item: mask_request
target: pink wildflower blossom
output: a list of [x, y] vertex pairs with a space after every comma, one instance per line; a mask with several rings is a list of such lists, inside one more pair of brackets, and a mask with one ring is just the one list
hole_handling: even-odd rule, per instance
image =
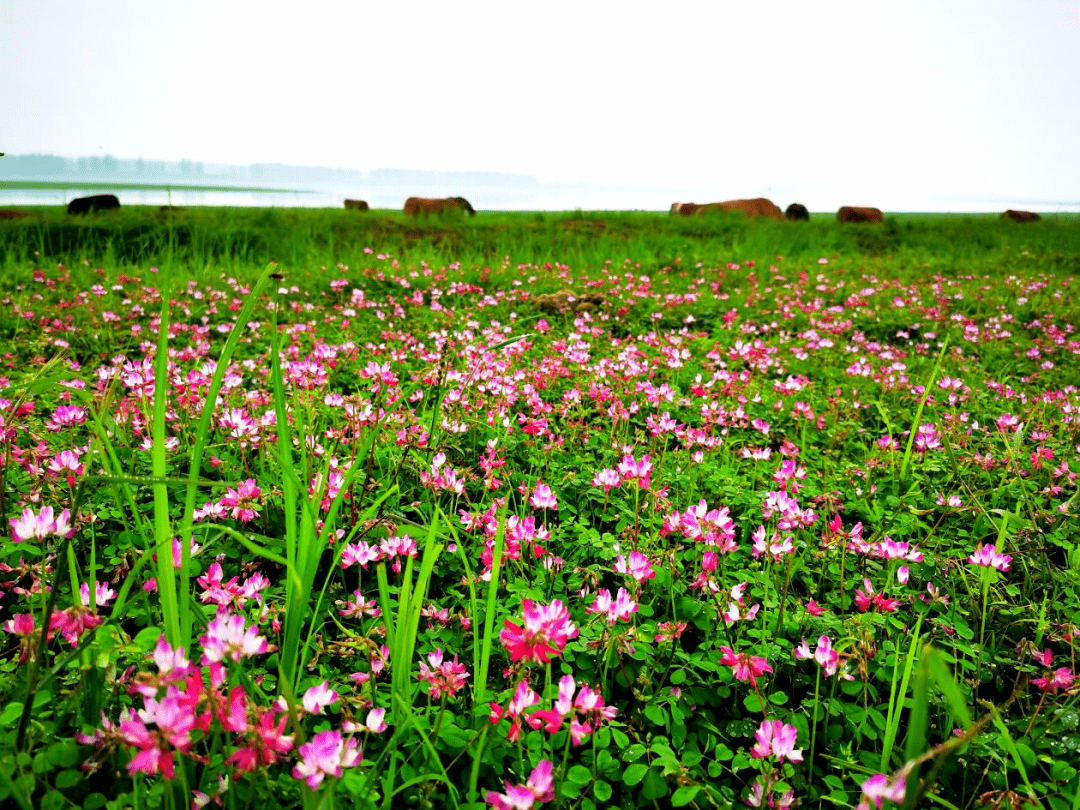
[[719, 662], [726, 666], [730, 666], [736, 679], [742, 681], [749, 681], [752, 685], [756, 685], [756, 678], [767, 672], [773, 671], [765, 658], [758, 656], [753, 656], [747, 653], [737, 653], [729, 647], [721, 646], [720, 650], [723, 654]]
[[993, 544], [979, 544], [972, 555], [967, 558], [967, 562], [972, 565], [988, 567], [992, 567], [999, 571], [1004, 572], [1009, 570], [1012, 556], [997, 552]]
[[361, 762], [362, 754], [359, 744], [353, 738], [343, 739], [340, 731], [330, 730], [317, 733], [310, 741], [299, 748], [301, 760], [293, 769], [292, 774], [294, 778], [304, 780], [311, 789], [316, 789], [326, 776], [342, 777], [342, 768], [352, 768]]
[[796, 763], [802, 761], [802, 750], [794, 748], [797, 737], [797, 729], [793, 726], [785, 724], [778, 720], [774, 721], [765, 720], [761, 724], [755, 734], [757, 742], [752, 749], [751, 754], [752, 758], [765, 758], [773, 755], [782, 764], [786, 759]]
[[531, 773], [524, 785], [513, 785], [509, 782], [504, 782], [506, 792], [501, 794], [490, 790], [485, 797], [485, 802], [492, 805], [498, 810], [529, 810], [536, 805], [552, 801], [554, 797], [553, 763], [547, 760], [541, 760]]
[[562, 653], [568, 640], [577, 637], [578, 631], [561, 601], [555, 600], [548, 606], [535, 606], [532, 600], [525, 599], [522, 603], [524, 618], [524, 626], [520, 626], [507, 619], [500, 634], [500, 639], [509, 652], [512, 661], [546, 663], [553, 657]]

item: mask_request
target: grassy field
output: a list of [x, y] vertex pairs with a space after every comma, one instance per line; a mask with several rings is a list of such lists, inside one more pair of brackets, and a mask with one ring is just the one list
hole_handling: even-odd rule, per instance
[[0, 224], [0, 510], [12, 529], [0, 552], [0, 805], [24, 808], [227, 807], [494, 808], [788, 807], [1080, 809], [1080, 590], [1079, 219], [1063, 216], [1024, 226], [979, 216], [889, 215], [884, 226], [840, 226], [829, 216], [803, 224], [608, 212], [494, 214], [418, 221], [383, 211], [193, 209], [169, 214], [128, 207], [72, 220], [55, 207]]
[[378, 211], [360, 212], [331, 209], [287, 209], [191, 208], [167, 217], [151, 207], [130, 206], [119, 211], [72, 219], [59, 207], [26, 208], [34, 217], [1, 223], [0, 265], [23, 262], [37, 254], [69, 263], [83, 259], [135, 266], [159, 262], [171, 247], [178, 264], [202, 268], [226, 267], [247, 274], [273, 260], [301, 272], [336, 264], [361, 265], [369, 248], [408, 262], [490, 264], [510, 257], [513, 262], [561, 263], [598, 267], [608, 260], [630, 259], [646, 268], [688, 263], [746, 260], [771, 261], [778, 255], [790, 260], [814, 260], [822, 256], [839, 255], [945, 267], [954, 262], [1007, 259], [1036, 251], [1052, 269], [1074, 269], [1080, 252], [1080, 216], [1059, 214], [1029, 228], [983, 215], [890, 214], [883, 227], [840, 227], [830, 215], [817, 215], [808, 223], [749, 221], [739, 216], [672, 218], [664, 214], [624, 212], [577, 212], [555, 213], [485, 212], [474, 218], [409, 219], [399, 212]]

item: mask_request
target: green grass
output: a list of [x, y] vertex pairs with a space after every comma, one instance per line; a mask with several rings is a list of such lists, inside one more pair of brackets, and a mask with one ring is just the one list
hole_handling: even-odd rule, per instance
[[579, 269], [632, 259], [626, 267], [642, 274], [702, 263], [801, 261], [840, 256], [889, 261], [896, 266], [951, 271], [962, 265], [992, 261], [998, 269], [1030, 264], [1028, 257], [1038, 254], [1043, 268], [1070, 271], [1080, 266], [1080, 217], [1063, 215], [1025, 226], [982, 215], [889, 215], [883, 226], [840, 226], [832, 216], [817, 215], [808, 223], [749, 221], [738, 216], [673, 218], [662, 212], [481, 212], [478, 216], [412, 219], [393, 211], [354, 212], [341, 209], [277, 208], [268, 209], [192, 207], [168, 216], [151, 206], [125, 206], [119, 210], [72, 218], [60, 206], [24, 208], [35, 216], [0, 222], [0, 268], [10, 272], [36, 262], [109, 264], [136, 268], [159, 264], [172, 245], [177, 263], [199, 270], [222, 269], [252, 277], [271, 260], [293, 273], [311, 273], [338, 263], [358, 267], [370, 261], [364, 249], [390, 255], [404, 265], [465, 263], [493, 267], [526, 263], [561, 265]]

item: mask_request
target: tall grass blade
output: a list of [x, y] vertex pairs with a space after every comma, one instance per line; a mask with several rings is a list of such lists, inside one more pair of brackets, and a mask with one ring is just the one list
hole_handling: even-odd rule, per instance
[[929, 378], [924, 388], [924, 393], [920, 401], [910, 429], [907, 443], [900, 470], [900, 480], [902, 488], [906, 483], [908, 470], [912, 453], [914, 440], [918, 429], [921, 423], [921, 418], [926, 402], [929, 397], [935, 381], [940, 370], [943, 359], [948, 346], [947, 338], [943, 343]]

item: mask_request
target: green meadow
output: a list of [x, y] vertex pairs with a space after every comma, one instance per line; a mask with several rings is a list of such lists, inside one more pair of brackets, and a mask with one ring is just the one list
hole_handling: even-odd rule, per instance
[[0, 548], [0, 806], [18, 808], [463, 808], [806, 808], [1080, 810], [1080, 336], [1080, 216], [1061, 214], [1023, 225], [988, 216], [887, 213], [883, 225], [839, 225], [829, 213], [798, 223], [646, 212], [479, 212], [476, 217], [408, 218], [394, 211], [130, 207], [72, 218], [60, 207], [23, 208], [30, 216], [0, 220], [0, 508], [8, 533]]

